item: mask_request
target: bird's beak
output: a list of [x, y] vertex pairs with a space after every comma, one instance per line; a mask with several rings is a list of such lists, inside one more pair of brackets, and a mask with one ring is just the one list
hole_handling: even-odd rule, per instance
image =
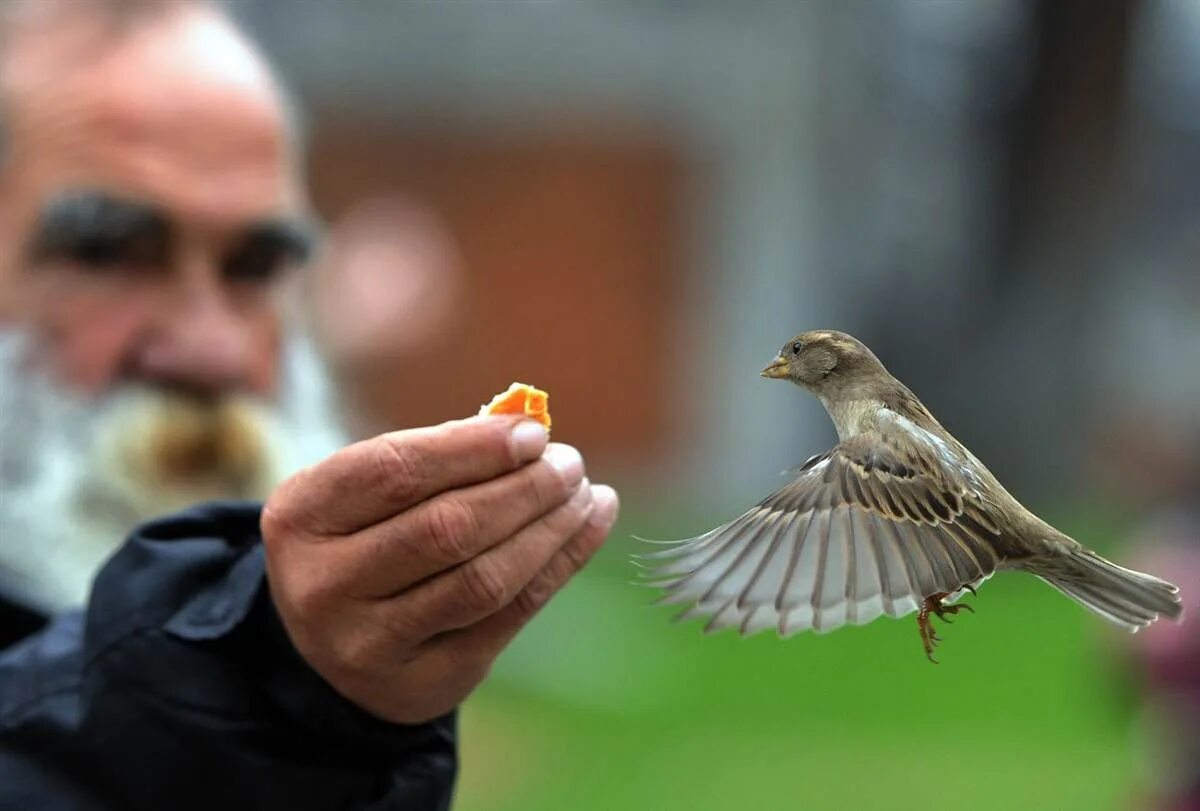
[[760, 372], [761, 376], [769, 378], [786, 378], [788, 375], [787, 371], [788, 365], [786, 359], [780, 354], [768, 365]]

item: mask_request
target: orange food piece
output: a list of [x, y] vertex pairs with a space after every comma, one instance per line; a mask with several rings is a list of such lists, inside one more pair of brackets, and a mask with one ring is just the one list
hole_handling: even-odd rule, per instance
[[513, 382], [507, 390], [494, 396], [491, 401], [480, 409], [479, 415], [522, 414], [540, 423], [549, 431], [552, 423], [548, 407], [548, 393], [524, 383]]

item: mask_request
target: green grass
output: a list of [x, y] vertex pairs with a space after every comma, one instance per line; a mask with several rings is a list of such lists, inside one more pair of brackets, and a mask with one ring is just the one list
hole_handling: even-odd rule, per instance
[[463, 768], [457, 811], [632, 809], [903, 809], [962, 803], [974, 809], [1104, 809], [1129, 807], [1138, 756], [1129, 730], [1130, 700], [1106, 643], [1115, 639], [1099, 622], [1031, 576], [998, 575], [980, 590], [976, 614], [960, 614], [953, 625], [941, 625], [940, 666], [924, 659], [913, 619], [881, 621], [823, 636], [803, 634], [786, 641], [767, 633], [745, 640], [730, 632], [705, 636], [700, 621], [673, 624], [674, 607], [648, 607], [654, 593], [628, 584], [633, 574], [625, 559], [633, 544], [622, 539], [648, 525], [626, 519], [594, 565], [559, 596], [502, 657], [486, 685], [468, 701], [463, 713]]

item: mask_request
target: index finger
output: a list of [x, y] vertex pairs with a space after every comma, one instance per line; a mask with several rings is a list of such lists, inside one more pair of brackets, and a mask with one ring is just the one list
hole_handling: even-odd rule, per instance
[[286, 480], [272, 496], [266, 508], [274, 517], [294, 529], [316, 535], [340, 535], [354, 532], [389, 518], [444, 491], [487, 481], [512, 471], [539, 457], [549, 441], [546, 430], [537, 422], [518, 416], [481, 416], [384, 434], [351, 445]]

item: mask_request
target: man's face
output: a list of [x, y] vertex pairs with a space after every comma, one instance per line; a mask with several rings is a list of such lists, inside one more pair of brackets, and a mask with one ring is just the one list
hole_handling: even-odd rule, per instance
[[[9, 165], [2, 186], [4, 266], [0, 268], [0, 313], [17, 316], [37, 334], [43, 361], [66, 386], [93, 395], [132, 381], [208, 395], [242, 391], [266, 397], [274, 393], [281, 336], [281, 297], [289, 271], [303, 258], [308, 246], [300, 218], [301, 192], [292, 165], [282, 105], [265, 70], [219, 19], [201, 10], [179, 10], [142, 21], [116, 39], [96, 31], [97, 23], [80, 14], [40, 41], [22, 42], [10, 59], [23, 82], [12, 103]], [[82, 43], [76, 56], [61, 53], [72, 40]]]
[[279, 94], [257, 58], [221, 19], [204, 8], [186, 6], [137, 21], [115, 36], [85, 14], [62, 14], [52, 28], [13, 37], [4, 63], [6, 152], [0, 167], [0, 384], [10, 400], [0, 404], [0, 534], [27, 542], [0, 549], [0, 580], [30, 585], [35, 597], [52, 607], [79, 601], [90, 574], [136, 521], [209, 498], [262, 498], [284, 472], [337, 444], [329, 412], [313, 404], [324, 384], [312, 353], [286, 335], [284, 312], [290, 280], [308, 251], [301, 192]]

